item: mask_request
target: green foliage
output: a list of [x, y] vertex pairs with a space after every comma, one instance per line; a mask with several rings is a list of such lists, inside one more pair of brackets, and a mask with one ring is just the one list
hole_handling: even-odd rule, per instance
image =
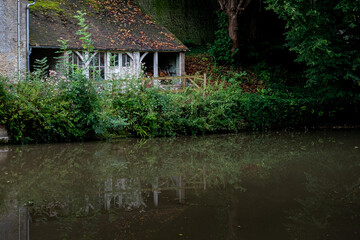
[[37, 0], [35, 5], [31, 7], [36, 11], [40, 11], [41, 13], [45, 13], [45, 14], [49, 12], [49, 11], [53, 11], [57, 13], [63, 13], [63, 9], [60, 6], [61, 1], [57, 0], [58, 1], [50, 0]]
[[119, 115], [123, 116], [128, 121], [129, 125], [125, 127], [126, 131], [143, 137], [166, 136], [172, 136], [180, 134], [194, 134], [236, 131], [243, 125], [241, 117], [234, 100], [242, 91], [239, 87], [225, 87], [220, 83], [210, 87], [206, 91], [206, 96], [200, 91], [193, 89], [187, 89], [181, 92], [161, 91], [155, 88], [150, 89], [144, 88], [135, 88], [129, 89], [118, 95], [114, 101], [114, 107], [119, 110]]
[[7, 107], [7, 103], [9, 96], [8, 92], [6, 88], [6, 82], [9, 80], [0, 75], [0, 124], [4, 124], [6, 121], [6, 114], [8, 110]]
[[[333, 94], [315, 96], [313, 92], [297, 89], [288, 89], [274, 84], [271, 88], [258, 90], [258, 93], [244, 93], [240, 87], [241, 80], [247, 77], [245, 73], [236, 74], [225, 83], [215, 83], [207, 88], [205, 94], [201, 91], [194, 89], [187, 89], [181, 92], [161, 91], [157, 89], [134, 88], [126, 90], [114, 99], [114, 108], [117, 109], [119, 115], [123, 116], [129, 124], [124, 128], [127, 132], [143, 137], [172, 136], [181, 134], [190, 135], [210, 133], [233, 132], [243, 129], [259, 130], [293, 128], [312, 127], [327, 124], [335, 124], [342, 121], [350, 123], [350, 119], [356, 119], [356, 109], [360, 104], [359, 95], [341, 95], [337, 96]], [[272, 75], [266, 75], [269, 79]]]
[[[278, 84], [271, 84], [268, 88], [259, 90], [255, 93], [243, 93], [240, 83], [248, 77], [246, 73], [234, 73], [232, 77], [228, 76], [228, 81], [213, 82], [205, 91], [193, 88], [188, 88], [182, 91], [161, 90], [157, 88], [144, 88], [138, 79], [121, 79], [104, 82], [90, 82], [83, 74], [75, 72], [62, 77], [55, 81], [54, 76], [45, 77], [35, 72], [30, 79], [13, 84], [1, 81], [0, 95], [2, 107], [0, 114], [14, 142], [49, 142], [91, 139], [97, 136], [108, 137], [125, 133], [143, 137], [152, 137], [231, 132], [236, 132], [242, 129], [262, 130], [273, 129], [312, 127], [332, 123], [356, 123], [349, 120], [356, 119], [356, 110], [360, 105], [360, 95], [343, 92], [336, 94], [332, 92], [325, 95], [316, 95], [312, 92], [299, 89], [286, 88]], [[271, 74], [263, 70], [262, 76], [271, 82]]]
[[321, 114], [323, 106], [320, 105], [316, 99], [309, 97], [298, 98], [294, 96], [277, 96], [272, 94], [265, 90], [258, 94], [244, 94], [240, 100], [240, 109], [243, 113], [244, 118], [250, 129], [260, 130], [267, 129], [278, 129], [290, 127], [294, 128], [308, 126], [306, 127], [317, 126], [320, 122], [319, 118], [324, 114]]
[[209, 45], [208, 53], [214, 58], [216, 62], [221, 64], [232, 65], [234, 62], [234, 56], [236, 52], [232, 53], [231, 50], [232, 42], [229, 36], [228, 31], [228, 18], [226, 14], [222, 11], [217, 12], [218, 20], [217, 18], [218, 24], [218, 29], [215, 33], [215, 40], [213, 44]]
[[58, 79], [53, 76], [47, 77], [43, 77], [37, 72], [42, 70], [38, 70], [28, 79], [19, 81], [15, 84], [0, 82], [0, 87], [1, 111], [0, 109], [1, 122], [6, 125], [12, 142], [20, 143], [37, 142], [47, 142], [70, 141], [92, 139], [97, 136], [102, 137], [109, 137], [122, 131], [122, 127], [126, 123], [113, 111], [110, 98], [109, 92], [97, 92], [94, 84], [89, 81], [85, 76], [80, 73], [73, 73]]
[[44, 59], [36, 59], [35, 61], [34, 68], [35, 70], [33, 74], [36, 74], [37, 79], [38, 78], [42, 78], [46, 77], [48, 73], [48, 69], [49, 67], [47, 61], [47, 57], [42, 58]]
[[286, 22], [287, 34], [286, 32], [287, 45], [290, 49], [298, 54], [297, 61], [305, 63], [307, 66], [306, 74], [308, 86], [324, 87], [330, 85], [335, 85], [339, 86], [344, 84], [343, 80], [360, 82], [360, 33], [360, 0], [355, 0], [351, 1], [345, 0], [339, 0], [335, 1], [331, 0], [316, 1], [294, 0], [267, 0], [268, 8], [273, 10]]
[[[319, 96], [314, 96], [312, 92], [282, 88], [274, 84], [271, 88], [258, 90], [258, 93], [244, 93], [240, 87], [241, 80], [247, 77], [246, 73], [236, 74], [226, 82], [215, 82], [206, 89], [206, 91], [190, 88], [178, 92], [160, 90], [156, 88], [144, 88], [137, 79], [113, 80], [109, 82], [93, 83], [80, 73], [74, 73], [53, 84], [50, 77], [44, 78], [36, 78], [40, 74], [34, 73], [33, 78], [25, 81], [20, 81], [17, 85], [3, 84], [1, 98], [6, 100], [0, 113], [14, 142], [49, 142], [91, 139], [97, 136], [106, 137], [125, 133], [143, 137], [152, 137], [201, 134], [228, 132], [235, 132], [242, 129], [260, 130], [319, 126], [323, 124], [333, 123], [337, 120], [349, 121], [347, 113], [354, 113], [360, 105], [360, 99], [359, 95]], [[5, 93], [10, 90], [10, 94]]]
[[[37, 142], [46, 142], [69, 141], [91, 139], [97, 136], [104, 137], [108, 137], [120, 131], [125, 122], [119, 116], [115, 115], [112, 108], [111, 93], [104, 87], [99, 89], [95, 89], [95, 83], [91, 81], [83, 74], [84, 70], [63, 62], [61, 57], [59, 60], [62, 61], [58, 68], [60, 72], [48, 71], [47, 59], [36, 60], [35, 71], [25, 79], [18, 80], [17, 82], [12, 82], [5, 79], [0, 79], [0, 91], [1, 109], [0, 111], [1, 123], [5, 124], [9, 133], [12, 142], [18, 143]], [[84, 49], [89, 51], [93, 49], [92, 42], [90, 36], [86, 31], [87, 26], [83, 17], [85, 15], [80, 12], [77, 18], [82, 29], [79, 31]], [[62, 51], [67, 51], [67, 41], [62, 39]]]
[[[315, 126], [333, 121], [339, 116], [348, 116], [343, 113], [353, 113], [360, 105], [360, 95], [345, 91], [339, 91], [335, 88], [326, 88], [323, 93], [289, 89], [281, 87], [282, 79], [274, 81], [274, 77], [282, 74], [274, 74], [264, 67], [259, 67], [258, 77], [268, 85], [267, 89], [260, 90], [255, 94], [243, 93], [240, 83], [248, 79], [247, 72], [229, 73], [220, 81], [213, 79], [206, 89], [187, 88], [182, 91], [165, 91], [155, 88], [145, 88], [138, 79], [119, 79], [103, 81], [89, 80], [85, 73], [88, 69], [79, 69], [75, 66], [57, 66], [63, 72], [59, 74], [53, 71], [48, 72], [47, 59], [37, 60], [34, 73], [26, 79], [12, 82], [7, 79], [0, 78], [0, 123], [5, 124], [13, 142], [49, 142], [91, 139], [98, 136], [103, 137], [128, 133], [142, 137], [173, 136], [180, 134], [195, 134], [233, 132], [246, 128], [260, 130], [292, 127]], [[219, 13], [219, 25], [218, 38], [208, 51], [215, 57], [217, 62], [233, 63], [233, 56], [230, 50], [231, 42], [228, 36], [226, 15]], [[94, 49], [83, 12], [78, 12], [77, 18], [81, 29], [77, 32], [90, 59]], [[67, 40], [61, 40], [63, 51], [67, 51]], [[83, 62], [87, 65], [88, 59]]]
[[78, 20], [78, 23], [77, 23], [80, 28], [79, 29], [76, 33], [79, 37], [79, 38], [82, 42], [83, 49], [89, 52], [93, 52], [94, 50], [93, 42], [91, 38], [91, 32], [90, 34], [87, 30], [89, 27], [86, 22], [86, 21], [85, 17], [86, 13], [79, 11], [77, 11], [77, 15], [73, 16]]

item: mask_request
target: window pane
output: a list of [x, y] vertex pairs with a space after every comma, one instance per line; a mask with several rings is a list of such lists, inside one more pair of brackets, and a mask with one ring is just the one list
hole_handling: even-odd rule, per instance
[[105, 79], [105, 69], [103, 66], [100, 70], [100, 77], [103, 79]]
[[122, 54], [122, 65], [123, 67], [127, 67], [131, 66], [131, 62], [132, 62], [130, 57], [126, 54]]
[[127, 55], [126, 54], [122, 54], [122, 66], [125, 67], [126, 65], [126, 57]]
[[119, 54], [117, 53], [110, 53], [110, 66], [119, 66]]
[[99, 54], [96, 54], [92, 59], [90, 64], [92, 65], [90, 66], [98, 66], [99, 60]]
[[83, 62], [79, 56], [74, 52], [72, 52], [72, 64], [80, 68], [83, 67]]
[[100, 63], [100, 66], [105, 66], [105, 53], [103, 52], [101, 52], [99, 56], [100, 60], [99, 58], [100, 62], [99, 60]]

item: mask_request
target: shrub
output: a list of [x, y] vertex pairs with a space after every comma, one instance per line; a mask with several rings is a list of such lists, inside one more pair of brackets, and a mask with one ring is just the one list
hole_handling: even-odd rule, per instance
[[0, 75], [0, 124], [4, 124], [6, 120], [6, 114], [7, 110], [6, 107], [7, 99], [8, 95], [6, 89], [5, 90], [6, 86], [5, 82], [8, 80], [6, 78]]
[[307, 90], [278, 87], [274, 84], [266, 89], [259, 90], [255, 93], [246, 93], [242, 91], [240, 83], [242, 78], [247, 76], [236, 75], [236, 80], [232, 79], [220, 82], [214, 81], [206, 90], [187, 88], [181, 91], [163, 90], [156, 88], [145, 88], [137, 79], [103, 81], [98, 83], [90, 81], [80, 73], [75, 72], [62, 77], [52, 76], [47, 77], [35, 72], [31, 78], [20, 81], [16, 84], [4, 80], [0, 81], [0, 113], [2, 123], [5, 123], [13, 142], [48, 142], [86, 140], [96, 137], [108, 137], [125, 133], [143, 137], [153, 137], [231, 132], [236, 132], [242, 129], [261, 130], [319, 126], [328, 123], [334, 123], [340, 119], [340, 123], [349, 122], [349, 119], [359, 119], [359, 113], [355, 111], [360, 105], [360, 94], [348, 94], [315, 95]]
[[164, 91], [154, 88], [150, 89], [142, 88], [137, 88], [129, 89], [118, 95], [114, 101], [114, 107], [118, 110], [118, 114], [124, 117], [127, 121], [129, 125], [124, 128], [129, 132], [143, 137], [166, 136], [172, 136], [180, 134], [193, 134], [210, 133], [230, 131], [236, 131], [242, 124], [242, 120], [234, 100], [237, 95], [233, 92], [241, 92], [241, 88], [226, 88], [222, 85], [208, 87], [205, 98], [203, 92], [190, 88], [180, 92]]
[[80, 73], [75, 72], [62, 77], [54, 76], [44, 76], [38, 69], [27, 79], [21, 80], [16, 83], [5, 83], [1, 80], [0, 89], [0, 98], [4, 99], [2, 95], [6, 96], [5, 101], [0, 101], [2, 106], [0, 113], [2, 117], [2, 122], [6, 124], [10, 136], [12, 141], [20, 143], [37, 142], [48, 142], [69, 141], [91, 139], [98, 136], [106, 136], [110, 132], [118, 132], [119, 126], [125, 124], [117, 115], [109, 116], [113, 113], [106, 108], [102, 109], [107, 98], [101, 98], [102, 95], [96, 92], [94, 85], [84, 76]]
[[336, 1], [330, 0], [315, 1], [295, 0], [266, 0], [269, 8], [278, 14], [280, 18], [286, 21], [287, 32], [286, 33], [287, 45], [290, 49], [298, 54], [297, 61], [304, 62], [307, 66], [306, 76], [308, 85], [321, 88], [330, 85], [335, 85], [340, 88], [344, 85], [350, 85], [354, 81], [359, 83], [360, 65], [359, 52], [360, 54], [360, 37], [359, 33], [360, 27], [360, 15], [359, 17], [360, 4], [360, 0], [340, 0]]

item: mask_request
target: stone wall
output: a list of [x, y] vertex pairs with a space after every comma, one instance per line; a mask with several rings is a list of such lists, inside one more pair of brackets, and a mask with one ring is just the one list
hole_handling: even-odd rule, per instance
[[[18, 39], [18, 0], [2, 0], [0, 3], [0, 74], [11, 76], [18, 75], [19, 66], [20, 64], [20, 70], [23, 74], [26, 70], [26, 9], [27, 1], [23, 0], [19, 0], [20, 4], [20, 18], [19, 22], [20, 26], [20, 39]], [[19, 59], [18, 52], [20, 48], [20, 57]], [[18, 40], [20, 45], [18, 48]]]

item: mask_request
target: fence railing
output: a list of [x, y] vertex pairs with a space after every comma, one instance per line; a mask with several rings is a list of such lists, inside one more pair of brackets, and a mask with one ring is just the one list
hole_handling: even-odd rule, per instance
[[[186, 88], [187, 87], [191, 87], [195, 88], [200, 91], [202, 91], [203, 97], [205, 98], [206, 89], [208, 84], [207, 79], [207, 73], [202, 75], [197, 75], [193, 76], [187, 75], [181, 76], [159, 77], [145, 77], [137, 79], [145, 88], [157, 88], [163, 90], [173, 90], [178, 91]], [[113, 95], [117, 94], [115, 89], [120, 91], [125, 91], [126, 87], [126, 81], [119, 85], [115, 88], [111, 83], [106, 87], [108, 81], [91, 81], [91, 83], [95, 85], [100, 91], [109, 88], [111, 89]]]
[[205, 90], [207, 83], [207, 76], [205, 73], [203, 76], [199, 75], [191, 76], [187, 75], [181, 76], [159, 77], [150, 77], [142, 78], [142, 83], [144, 86], [151, 87], [158, 86], [156, 87], [165, 88], [175, 89], [184, 88], [189, 86], [193, 86], [199, 89], [204, 88]]

